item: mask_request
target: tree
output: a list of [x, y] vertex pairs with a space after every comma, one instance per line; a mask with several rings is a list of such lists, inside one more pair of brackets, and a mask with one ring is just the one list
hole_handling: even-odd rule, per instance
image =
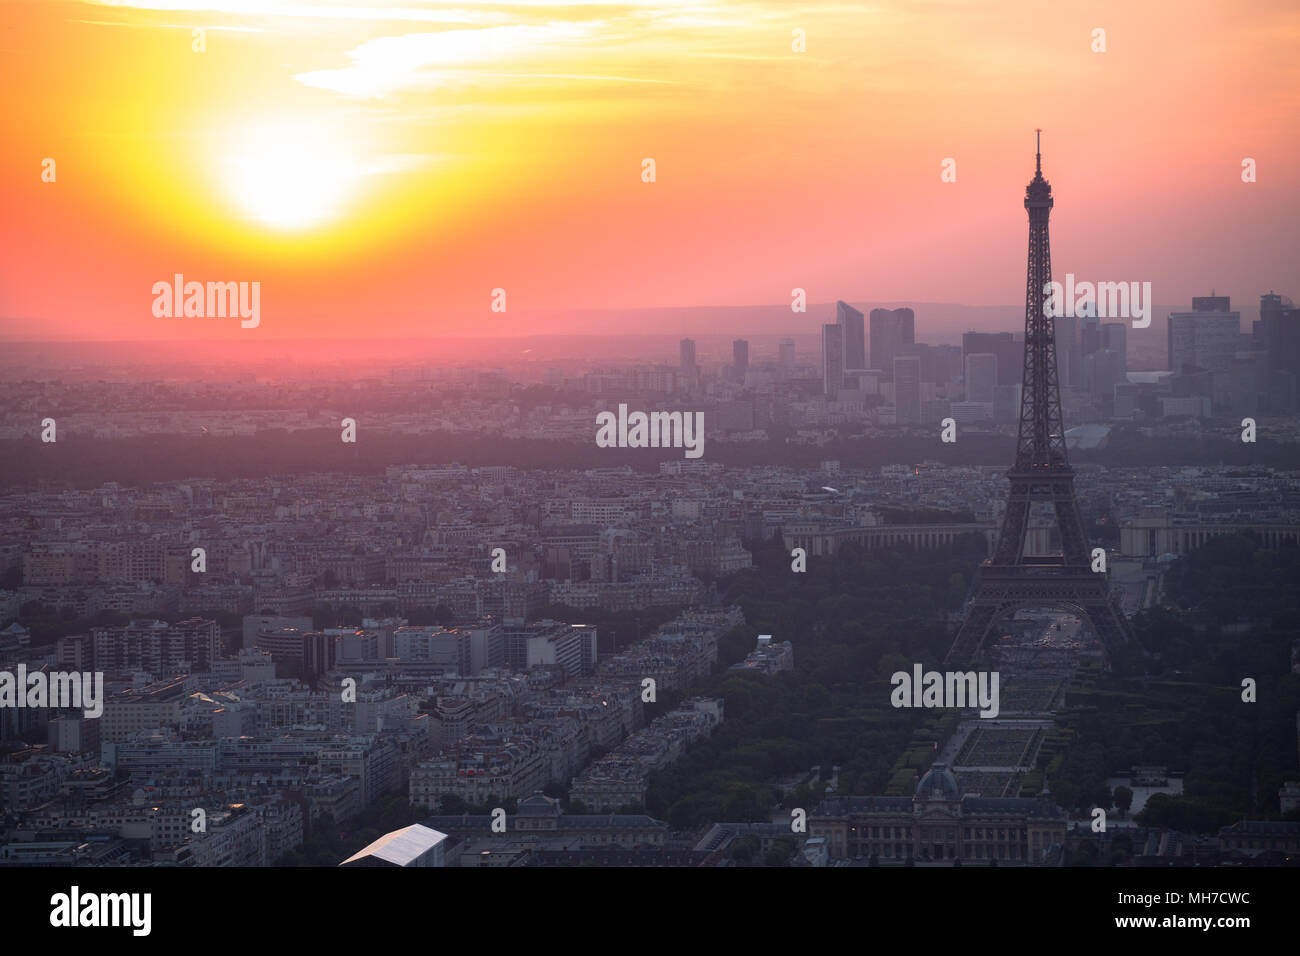
[[746, 834], [734, 842], [732, 850], [732, 858], [735, 862], [746, 864], [751, 862], [760, 845], [757, 837], [752, 834]]
[[468, 804], [458, 795], [451, 793], [446, 793], [441, 796], [440, 802], [441, 812], [445, 814], [460, 814], [468, 811]]
[[764, 856], [765, 865], [775, 867], [785, 865], [794, 853], [796, 848], [795, 840], [790, 836], [782, 836], [772, 841], [770, 848]]
[[1110, 788], [1103, 783], [1098, 786], [1093, 795], [1095, 805], [1104, 809], [1108, 809], [1112, 806], [1113, 798]]
[[422, 606], [411, 609], [406, 616], [411, 626], [430, 626], [437, 623], [435, 615], [434, 609], [429, 607]]
[[1098, 845], [1092, 840], [1087, 840], [1079, 845], [1077, 853], [1075, 854], [1074, 865], [1083, 866], [1095, 866], [1099, 855]]
[[1125, 785], [1119, 785], [1114, 789], [1113, 796], [1114, 805], [1120, 811], [1121, 815], [1126, 815], [1129, 811], [1131, 807], [1134, 795], [1132, 789]]
[[1132, 853], [1132, 838], [1126, 833], [1121, 832], [1115, 835], [1111, 842], [1110, 857], [1110, 864], [1115, 865], [1127, 862]]

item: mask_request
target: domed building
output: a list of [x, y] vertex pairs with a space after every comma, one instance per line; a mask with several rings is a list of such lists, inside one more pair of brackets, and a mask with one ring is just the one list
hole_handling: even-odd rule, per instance
[[873, 858], [884, 865], [910, 861], [961, 861], [965, 863], [1058, 864], [1066, 830], [1066, 813], [1046, 798], [989, 798], [963, 793], [959, 779], [945, 763], [937, 762], [917, 780], [912, 796], [828, 796], [808, 818], [809, 837], [824, 837], [831, 858]]
[[926, 802], [935, 801], [958, 802], [961, 796], [955, 775], [941, 762], [936, 762], [918, 781], [913, 799], [914, 802]]

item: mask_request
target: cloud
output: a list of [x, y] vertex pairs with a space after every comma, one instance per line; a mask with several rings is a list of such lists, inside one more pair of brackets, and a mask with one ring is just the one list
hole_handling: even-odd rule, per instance
[[[194, 25], [180, 24], [141, 24], [122, 22], [79, 19], [72, 19], [67, 22], [116, 27], [122, 27], [151, 29], [157, 27], [168, 29], [179, 29], [190, 31], [194, 29]], [[259, 33], [265, 32], [258, 28], [252, 27], [225, 26], [215, 25], [203, 25], [202, 28], [207, 31], [220, 32]]]
[[457, 24], [497, 24], [510, 22], [511, 18], [507, 13], [497, 10], [475, 10], [417, 5], [369, 4], [355, 0], [82, 0], [94, 6], [170, 12], [189, 12], [243, 16], [380, 21], [400, 21]]
[[518, 24], [507, 26], [413, 34], [369, 40], [347, 53], [352, 66], [297, 74], [295, 78], [306, 85], [353, 96], [380, 97], [399, 90], [440, 85], [440, 70], [484, 63], [517, 62], [525, 55], [552, 48], [556, 45], [589, 38], [600, 27], [599, 20], [579, 23]]

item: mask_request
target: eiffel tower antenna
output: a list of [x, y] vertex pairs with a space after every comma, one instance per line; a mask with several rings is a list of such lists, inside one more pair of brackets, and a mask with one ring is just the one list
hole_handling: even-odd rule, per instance
[[[1069, 607], [1087, 618], [1111, 655], [1131, 639], [1131, 630], [1109, 590], [1106, 572], [1094, 572], [1073, 485], [1074, 474], [1069, 464], [1059, 390], [1053, 314], [1044, 303], [1052, 282], [1048, 222], [1054, 203], [1049, 182], [1042, 177], [1040, 144], [1034, 178], [1026, 188], [1024, 204], [1029, 220], [1023, 379], [1016, 457], [1008, 475], [1011, 490], [993, 557], [981, 566], [967, 613], [945, 661], [959, 664], [976, 657], [997, 621], [1023, 607]], [[1061, 544], [1060, 554], [1026, 554], [1031, 508], [1036, 502], [1053, 506]]]
[[1041, 127], [1035, 130], [1037, 138], [1036, 157], [1036, 175], [1041, 177]]

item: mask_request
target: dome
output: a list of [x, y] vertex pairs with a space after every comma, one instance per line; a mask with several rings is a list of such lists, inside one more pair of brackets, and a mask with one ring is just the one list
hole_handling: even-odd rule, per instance
[[516, 812], [516, 816], [544, 817], [559, 816], [562, 812], [557, 799], [547, 797], [540, 791], [536, 791], [531, 795], [518, 801]]
[[918, 781], [914, 799], [921, 800], [960, 801], [960, 791], [956, 778], [944, 763], [933, 763], [931, 769]]

